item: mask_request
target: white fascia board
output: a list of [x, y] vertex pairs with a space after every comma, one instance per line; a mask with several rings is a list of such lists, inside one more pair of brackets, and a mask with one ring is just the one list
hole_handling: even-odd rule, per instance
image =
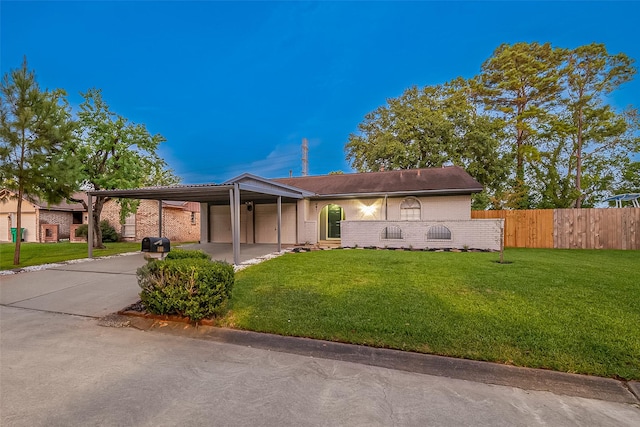
[[305, 197], [302, 190], [299, 189], [293, 190], [285, 188], [280, 188], [282, 187], [277, 185], [269, 186], [265, 186], [255, 185], [244, 183], [239, 183], [240, 190], [252, 191], [252, 192], [270, 195], [286, 197], [290, 198], [301, 199]]
[[[236, 182], [242, 185], [252, 185], [251, 182], [245, 182], [248, 181], [255, 181], [260, 184], [264, 184], [268, 186], [277, 187], [283, 189], [289, 190], [296, 193], [302, 194], [303, 197], [309, 197], [315, 195], [315, 193], [293, 186], [288, 185], [277, 182], [248, 173], [244, 173], [234, 178], [224, 182], [223, 184], [232, 184]], [[254, 187], [263, 189], [259, 185]], [[255, 191], [263, 192], [262, 190], [250, 190]], [[272, 194], [270, 193], [264, 193], [267, 194]]]

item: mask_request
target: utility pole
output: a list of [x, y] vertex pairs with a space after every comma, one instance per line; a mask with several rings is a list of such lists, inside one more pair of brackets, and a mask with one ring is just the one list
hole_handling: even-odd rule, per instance
[[307, 176], [308, 174], [308, 140], [305, 138], [303, 138], [302, 143], [302, 176]]

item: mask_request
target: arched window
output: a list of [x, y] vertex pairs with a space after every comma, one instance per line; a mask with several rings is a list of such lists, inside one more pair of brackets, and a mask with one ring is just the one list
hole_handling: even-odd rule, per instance
[[427, 240], [451, 240], [451, 231], [446, 226], [442, 225], [438, 225], [430, 227], [427, 233]]
[[400, 227], [394, 226], [388, 226], [383, 229], [381, 233], [381, 239], [385, 240], [390, 239], [401, 239], [403, 238], [402, 233], [402, 229], [401, 231]]
[[420, 203], [417, 199], [413, 198], [406, 198], [401, 202], [400, 207], [400, 219], [403, 221], [419, 221], [421, 218], [421, 207]]

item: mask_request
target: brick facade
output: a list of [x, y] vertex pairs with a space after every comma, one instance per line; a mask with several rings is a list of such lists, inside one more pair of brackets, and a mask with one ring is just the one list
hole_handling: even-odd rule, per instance
[[59, 238], [59, 224], [40, 224], [40, 242], [45, 243], [53, 243], [58, 242]]
[[75, 233], [77, 229], [77, 228], [81, 226], [81, 224], [72, 224], [70, 227], [70, 242], [85, 242], [87, 241], [86, 237], [76, 237]]
[[[342, 221], [342, 229], [341, 242], [343, 247], [364, 247], [368, 246], [396, 248], [413, 248], [417, 249], [434, 248], [467, 248], [496, 250], [500, 250], [500, 230], [503, 223], [502, 219], [475, 219], [471, 220], [421, 221]], [[428, 233], [429, 229], [436, 226], [444, 226], [450, 231], [451, 235], [450, 239], [428, 239]], [[400, 229], [400, 235], [389, 238], [384, 233], [385, 228], [396, 230]]]
[[[196, 203], [186, 203], [181, 205], [175, 204], [164, 204], [162, 211], [163, 219], [162, 236], [176, 242], [200, 241], [200, 205]], [[130, 225], [135, 228], [135, 236], [125, 240], [141, 241], [144, 237], [153, 236], [158, 236], [158, 202], [151, 200], [141, 200], [134, 221]], [[116, 230], [121, 235], [125, 235], [124, 225], [120, 224], [120, 207], [114, 199], [105, 203], [101, 215], [101, 220], [107, 220]]]
[[[69, 212], [48, 210], [39, 210], [39, 222], [41, 225], [46, 224], [56, 224], [59, 226], [58, 237], [60, 239], [70, 239], [70, 228], [73, 223], [73, 213]], [[45, 241], [44, 236], [41, 232], [40, 239], [41, 243]]]

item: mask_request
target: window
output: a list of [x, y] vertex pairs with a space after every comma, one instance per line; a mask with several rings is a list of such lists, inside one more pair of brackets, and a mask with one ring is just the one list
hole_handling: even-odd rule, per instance
[[127, 238], [135, 238], [136, 236], [136, 215], [137, 214], [133, 213], [127, 216], [125, 220], [122, 237]]
[[421, 218], [421, 208], [420, 203], [417, 199], [413, 198], [406, 198], [401, 202], [400, 207], [400, 219], [403, 221], [419, 221]]
[[388, 239], [402, 239], [402, 231], [399, 227], [395, 226], [388, 226], [383, 229], [381, 233], [381, 239], [385, 240]]
[[437, 225], [439, 226], [434, 226], [430, 227], [427, 233], [427, 240], [451, 240], [451, 231], [447, 227], [442, 225]]

